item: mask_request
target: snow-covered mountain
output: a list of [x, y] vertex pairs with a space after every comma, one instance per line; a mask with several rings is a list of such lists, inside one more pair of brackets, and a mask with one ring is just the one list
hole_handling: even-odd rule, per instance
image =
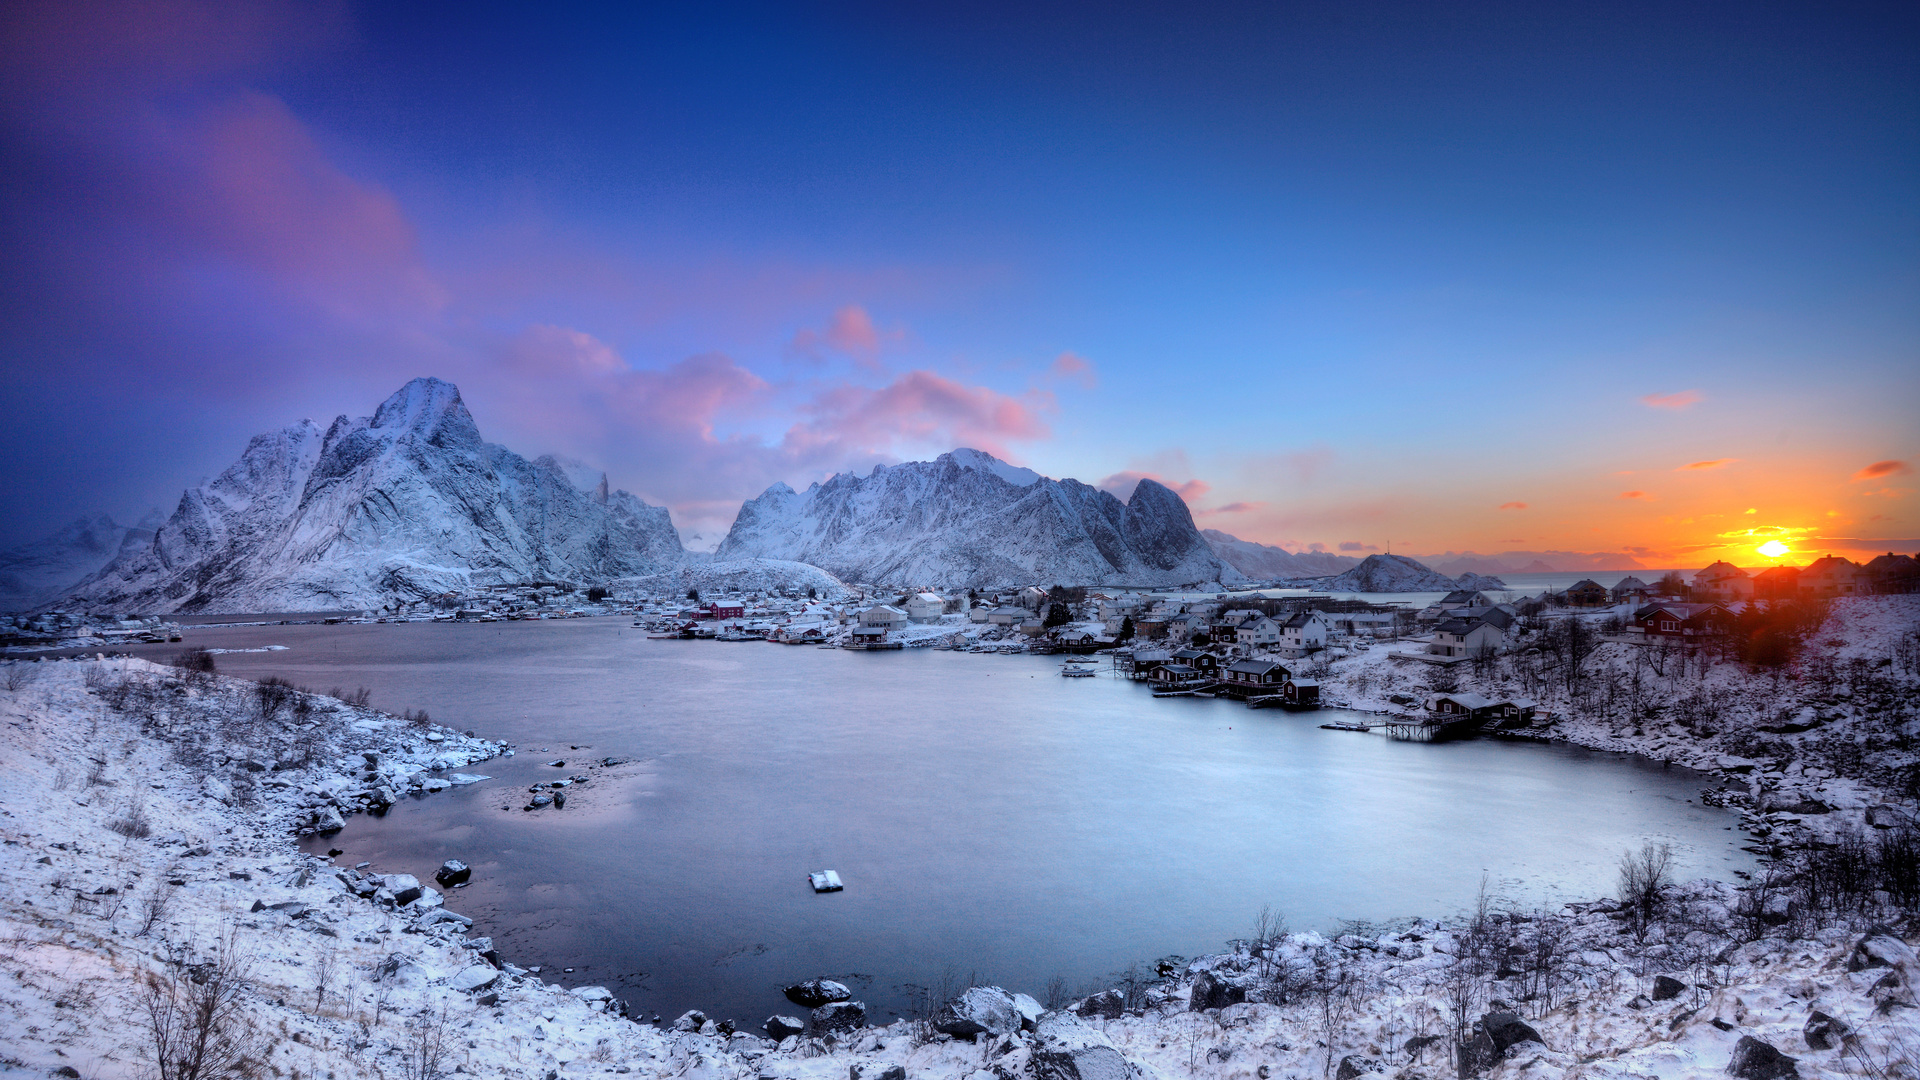
[[1389, 554], [1373, 554], [1364, 559], [1359, 565], [1332, 578], [1321, 586], [1325, 591], [1384, 593], [1450, 591], [1457, 587], [1456, 581], [1408, 557]]
[[1219, 530], [1205, 529], [1200, 534], [1219, 558], [1248, 578], [1258, 580], [1308, 578], [1338, 573], [1358, 564], [1359, 558], [1322, 552], [1289, 553], [1282, 548], [1244, 540]]
[[26, 611], [50, 602], [102, 569], [115, 558], [138, 551], [152, 541], [158, 521], [158, 513], [134, 526], [122, 526], [105, 514], [79, 518], [49, 536], [0, 553], [0, 611]]
[[581, 490], [554, 458], [528, 461], [502, 447], [485, 443], [454, 385], [431, 378], [413, 380], [383, 403], [372, 417], [338, 418], [324, 431], [310, 419], [252, 440], [240, 460], [211, 482], [188, 491], [149, 545], [119, 558], [72, 591], [71, 603], [100, 611], [291, 611], [371, 607], [489, 584], [541, 580], [592, 581], [654, 573], [678, 563], [683, 552], [667, 511], [621, 491], [608, 492], [604, 475], [594, 490]]
[[839, 474], [800, 493], [780, 482], [743, 506], [715, 559], [773, 558], [815, 564], [843, 580], [948, 587], [992, 587], [1021, 583], [1175, 585], [1241, 579], [1208, 547], [1179, 496], [1159, 483], [1143, 479], [1128, 501], [1073, 479], [1054, 480], [1010, 465], [978, 450], [960, 449], [928, 461], [876, 467], [869, 477]]

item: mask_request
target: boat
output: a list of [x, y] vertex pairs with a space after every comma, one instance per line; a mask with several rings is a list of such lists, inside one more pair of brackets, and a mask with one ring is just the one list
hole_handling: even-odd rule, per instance
[[808, 874], [812, 889], [817, 893], [840, 891], [845, 887], [836, 871], [832, 870]]

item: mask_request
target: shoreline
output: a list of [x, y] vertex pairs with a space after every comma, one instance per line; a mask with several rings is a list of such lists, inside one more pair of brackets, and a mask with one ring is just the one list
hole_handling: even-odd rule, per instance
[[[604, 990], [558, 988], [516, 968], [444, 906], [448, 897], [429, 886], [403, 908], [384, 879], [377, 885], [296, 848], [298, 831], [327, 823], [321, 811], [366, 803], [353, 791], [316, 787], [313, 767], [286, 769], [228, 752], [258, 747], [220, 746], [227, 759], [261, 763], [258, 812], [227, 804], [218, 786], [187, 784], [197, 766], [177, 750], [183, 739], [206, 750], [214, 731], [194, 729], [177, 699], [221, 698], [227, 711], [203, 710], [209, 722], [240, 710], [254, 684], [217, 677], [197, 683], [178, 672], [136, 661], [42, 661], [33, 681], [3, 697], [11, 730], [4, 795], [5, 961], [20, 983], [45, 992], [12, 1004], [11, 1025], [34, 1036], [39, 1074], [66, 1065], [88, 1076], [133, 1075], [141, 1066], [131, 987], [141, 972], [166, 972], [165, 956], [178, 949], [200, 953], [224, 931], [252, 942], [258, 963], [250, 1005], [260, 1027], [280, 1030], [273, 1051], [304, 1074], [341, 1066], [356, 1076], [423, 1038], [422, 1009], [467, 1025], [447, 1068], [482, 1076], [632, 1069], [657, 1075], [832, 1077], [898, 1063], [916, 1076], [1025, 1075], [1058, 1056], [1120, 1061], [1135, 1076], [1240, 1075], [1250, 1052], [1273, 1068], [1321, 1071], [1299, 1002], [1231, 1001], [1194, 1011], [1194, 996], [1237, 981], [1244, 997], [1273, 993], [1271, 974], [1246, 979], [1281, 958], [1296, 966], [1349, 968], [1379, 986], [1430, 977], [1457, 964], [1461, 927], [1427, 920], [1367, 939], [1306, 934], [1209, 956], [1121, 991], [1120, 1007], [1101, 994], [1044, 1031], [1007, 1031], [972, 1040], [934, 1034], [923, 1020], [905, 1020], [829, 1042], [800, 1039], [777, 1043], [689, 1015], [675, 1032], [620, 1019]], [[1746, 999], [1765, 996], [1783, 1016], [1777, 982], [1823, 978], [1855, 948], [1856, 931], [1793, 940], [1805, 957], [1771, 945], [1731, 956], [1710, 1004], [1732, 993], [1747, 1021], [1726, 1021], [1782, 1041], [1785, 1022]], [[396, 718], [323, 701], [311, 707], [338, 720], [336, 751], [389, 755], [388, 783], [425, 773], [424, 759], [468, 765], [512, 748], [437, 728], [438, 742]], [[1592, 989], [1650, 982], [1646, 941], [1620, 952], [1617, 905], [1604, 901], [1505, 921], [1511, 927], [1564, 922], [1602, 947], [1583, 951], [1577, 978]], [[1403, 993], [1370, 999], [1381, 1026], [1340, 1036], [1339, 1045], [1404, 1076], [1450, 1073], [1431, 1053], [1403, 1054], [1388, 1035], [1415, 999]], [[1651, 1017], [1622, 1005], [1571, 1014], [1575, 1029], [1625, 1039], [1624, 1019]], [[1600, 1074], [1563, 1047], [1535, 1054], [1515, 1075]], [[1677, 904], [1730, 910], [1738, 903], [1731, 885], [1697, 882], [1674, 891]], [[1727, 1043], [1716, 1016], [1669, 1020], [1686, 1034], [1663, 1043]], [[1913, 974], [1889, 987], [1831, 984], [1832, 994], [1912, 996]], [[113, 708], [115, 669], [158, 690]], [[115, 831], [142, 802], [150, 833], [141, 839]], [[84, 1019], [98, 1009], [120, 1021], [106, 1038]], [[171, 901], [146, 935], [136, 931], [162, 894]], [[317, 987], [323, 955], [335, 972], [333, 998]], [[1206, 1061], [1195, 1065], [1195, 1024], [1205, 1024]], [[75, 997], [93, 1001], [93, 1010], [71, 1009]], [[451, 754], [425, 750], [457, 739]], [[68, 1046], [93, 1055], [77, 1065]], [[1542, 1019], [1549, 1045], [1563, 1042]]]

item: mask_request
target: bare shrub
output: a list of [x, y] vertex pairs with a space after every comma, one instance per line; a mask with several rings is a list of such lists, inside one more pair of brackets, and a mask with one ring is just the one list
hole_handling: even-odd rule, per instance
[[298, 691], [291, 683], [276, 676], [271, 676], [257, 683], [253, 691], [257, 713], [262, 720], [271, 720], [291, 705], [298, 696]]
[[252, 1062], [254, 1034], [243, 1007], [251, 958], [240, 949], [232, 931], [217, 941], [208, 961], [194, 965], [175, 963], [165, 973], [149, 972], [143, 980], [138, 993], [139, 1013], [144, 1020], [158, 1080], [201, 1080], [246, 1071]]
[[445, 1074], [445, 1057], [448, 1046], [448, 1014], [444, 1001], [438, 1014], [428, 1010], [408, 1024], [407, 1044], [402, 1048], [401, 1071], [404, 1080], [437, 1080]]
[[1636, 936], [1643, 936], [1659, 908], [1661, 891], [1669, 882], [1673, 855], [1671, 844], [1649, 842], [1643, 844], [1638, 852], [1624, 852], [1619, 864], [1619, 899], [1628, 909]]
[[139, 901], [138, 908], [141, 925], [135, 936], [144, 937], [153, 931], [165, 917], [178, 886], [173, 885], [170, 880], [162, 879]]
[[369, 708], [371, 697], [371, 692], [369, 688], [363, 686], [357, 688], [349, 694], [339, 697], [343, 702], [356, 708]]
[[215, 654], [202, 646], [177, 653], [170, 661], [170, 666], [192, 675], [214, 675], [217, 671]]
[[403, 712], [401, 719], [411, 725], [424, 728], [431, 724], [429, 713], [423, 709], [416, 711], [410, 709]]
[[130, 802], [125, 813], [120, 817], [108, 822], [107, 828], [129, 839], [146, 839], [152, 835], [151, 824], [145, 812], [143, 802], [136, 798]]
[[17, 661], [7, 664], [5, 671], [5, 688], [12, 693], [25, 689], [36, 679], [38, 673], [32, 664]]
[[107, 763], [104, 759], [94, 758], [90, 760], [90, 766], [86, 776], [88, 787], [105, 786], [110, 786], [110, 781], [106, 778]]

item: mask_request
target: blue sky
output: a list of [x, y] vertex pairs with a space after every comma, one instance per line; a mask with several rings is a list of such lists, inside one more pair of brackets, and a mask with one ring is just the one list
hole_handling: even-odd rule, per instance
[[4, 128], [7, 416], [0, 451], [22, 464], [0, 499], [10, 543], [95, 507], [129, 515], [224, 467], [253, 433], [308, 415], [363, 414], [414, 374], [456, 380], [488, 436], [523, 452], [577, 456], [709, 537], [766, 484], [977, 444], [1043, 471], [1123, 488], [1134, 473], [1181, 485], [1201, 524], [1289, 547], [1607, 551], [1686, 561], [1776, 530], [1810, 548], [1912, 547], [1920, 343], [1915, 190], [1920, 190], [1920, 19], [1909, 5], [1362, 5], [646, 8], [547, 5], [263, 5], [167, 0], [109, 5], [85, 19], [29, 3], [6, 16]]

